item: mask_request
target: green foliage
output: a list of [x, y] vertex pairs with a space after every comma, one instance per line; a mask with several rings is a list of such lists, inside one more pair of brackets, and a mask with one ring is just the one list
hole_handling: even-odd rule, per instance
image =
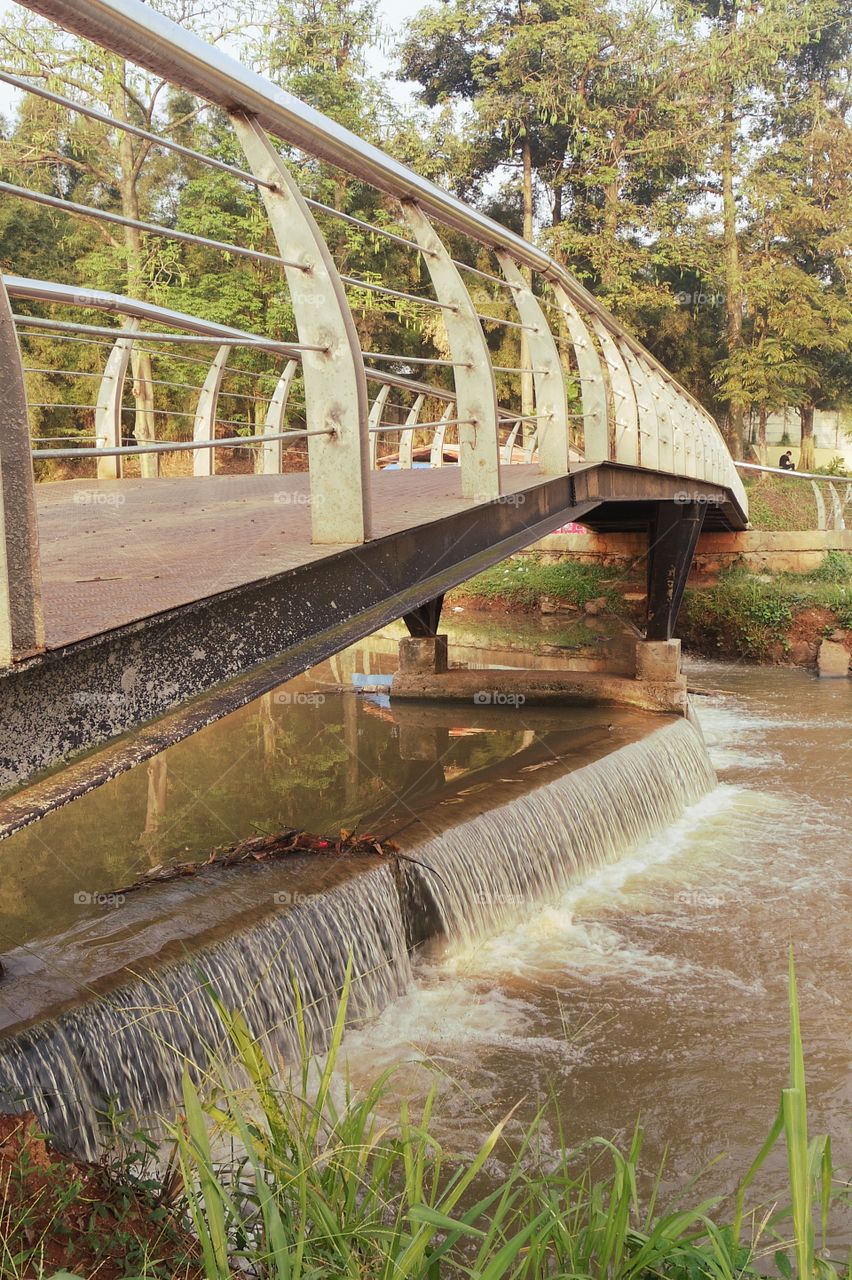
[[[247, 1087], [237, 1087], [224, 1064], [215, 1069], [202, 1095], [186, 1074], [183, 1113], [173, 1130], [184, 1203], [202, 1248], [204, 1280], [229, 1280], [236, 1268], [265, 1280], [315, 1280], [332, 1275], [355, 1280], [453, 1280], [465, 1276], [489, 1280], [644, 1280], [649, 1276], [675, 1280], [751, 1280], [764, 1274], [769, 1252], [782, 1276], [804, 1280], [839, 1280], [850, 1272], [832, 1259], [826, 1245], [831, 1215], [844, 1193], [834, 1174], [829, 1137], [809, 1138], [805, 1071], [793, 961], [790, 955], [790, 1079], [770, 1133], [736, 1190], [725, 1221], [722, 1197], [696, 1198], [694, 1180], [664, 1203], [660, 1191], [665, 1169], [659, 1169], [647, 1204], [637, 1192], [644, 1134], [637, 1125], [624, 1149], [599, 1137], [570, 1148], [559, 1116], [543, 1109], [520, 1139], [510, 1139], [506, 1117], [493, 1127], [473, 1157], [453, 1156], [438, 1136], [435, 1089], [417, 1106], [394, 1099], [391, 1068], [355, 1097], [339, 1059], [350, 979], [345, 982], [328, 1054], [314, 1061], [302, 1029], [302, 1058], [287, 1081], [279, 1081], [241, 1016], [218, 1007]], [[756, 1178], [783, 1136], [788, 1168], [787, 1193], [765, 1205], [746, 1203]], [[544, 1140], [544, 1124], [560, 1138], [556, 1155]], [[214, 1158], [214, 1149], [236, 1152], [224, 1165]]]
[[852, 586], [852, 554], [837, 550], [830, 550], [826, 554], [820, 566], [809, 575], [812, 581], [822, 582]]
[[477, 596], [494, 599], [504, 599], [519, 605], [537, 606], [543, 596], [551, 596], [564, 602], [581, 608], [592, 599], [604, 597], [610, 610], [624, 612], [624, 602], [618, 587], [612, 584], [612, 571], [597, 565], [566, 561], [556, 564], [548, 564], [538, 557], [526, 555], [496, 565], [468, 580], [459, 591], [464, 597]]
[[779, 646], [787, 648], [789, 631], [798, 613], [806, 609], [821, 608], [833, 613], [840, 627], [852, 626], [852, 575], [849, 568], [852, 557], [843, 552], [829, 552], [818, 569], [809, 574], [785, 574], [757, 577], [738, 567], [723, 573], [717, 586], [687, 590], [681, 615], [680, 629], [685, 642], [701, 650], [715, 649], [720, 655], [762, 661], [777, 656]]
[[705, 645], [714, 644], [720, 651], [759, 661], [769, 657], [793, 619], [793, 604], [775, 583], [763, 583], [738, 570], [724, 575], [717, 587], [687, 592], [683, 608], [684, 623], [682, 629], [687, 642], [699, 634]]
[[785, 531], [812, 530], [817, 528], [817, 506], [812, 488], [809, 483], [769, 474], [760, 474], [757, 480], [746, 480], [750, 522], [755, 529], [770, 531]]

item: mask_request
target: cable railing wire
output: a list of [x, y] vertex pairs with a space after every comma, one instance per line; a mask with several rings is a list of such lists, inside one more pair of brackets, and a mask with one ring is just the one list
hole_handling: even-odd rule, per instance
[[281, 256], [247, 248], [227, 242], [220, 242], [207, 237], [127, 217], [110, 211], [98, 209], [10, 183], [0, 180], [0, 191], [17, 198], [28, 200], [75, 215], [134, 229], [182, 242], [215, 249], [221, 252], [304, 271], [309, 269], [303, 264], [285, 259]]
[[150, 143], [229, 174], [252, 185], [275, 189], [274, 184], [269, 183], [238, 167], [217, 159], [127, 122], [119, 120], [99, 110], [74, 101], [38, 85], [0, 69], [0, 80], [19, 90], [35, 95], [113, 128], [129, 133]]

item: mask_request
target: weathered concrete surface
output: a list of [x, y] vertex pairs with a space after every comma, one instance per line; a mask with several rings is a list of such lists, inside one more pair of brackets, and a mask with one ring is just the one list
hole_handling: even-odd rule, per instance
[[448, 671], [448, 638], [445, 633], [434, 636], [426, 637], [405, 637], [399, 641], [399, 660], [400, 670], [407, 672], [442, 673]]
[[850, 659], [850, 653], [844, 644], [828, 639], [823, 639], [820, 645], [817, 657], [818, 668], [820, 677], [845, 677], [849, 675]]
[[[818, 567], [829, 550], [840, 550], [852, 553], [852, 530], [804, 531], [777, 532], [751, 530], [737, 533], [715, 531], [705, 532], [700, 536], [690, 580], [702, 580], [737, 562], [755, 571], [775, 573], [807, 573]], [[641, 533], [591, 533], [585, 534], [553, 534], [526, 549], [522, 554], [542, 553], [547, 561], [556, 562], [569, 558], [574, 561], [620, 567], [644, 560], [647, 550], [647, 536]]]
[[677, 638], [663, 641], [639, 641], [636, 645], [636, 677], [645, 681], [658, 682], [677, 682], [681, 676], [681, 641]]
[[682, 677], [676, 680], [649, 680], [592, 672], [513, 670], [453, 670], [441, 675], [417, 672], [397, 672], [391, 686], [391, 698], [465, 702], [478, 707], [522, 708], [526, 705], [624, 705], [650, 711], [687, 715], [686, 680]]

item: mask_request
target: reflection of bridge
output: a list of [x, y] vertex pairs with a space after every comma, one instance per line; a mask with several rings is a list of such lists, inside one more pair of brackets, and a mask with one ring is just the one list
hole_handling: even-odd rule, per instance
[[[300, 671], [394, 617], [406, 616], [415, 635], [435, 632], [444, 590], [571, 519], [608, 530], [649, 530], [649, 640], [669, 639], [700, 525], [740, 529], [748, 522], [745, 493], [714, 421], [567, 271], [546, 254], [134, 0], [33, 0], [28, 7], [227, 111], [246, 160], [243, 168], [192, 152], [192, 163], [217, 167], [223, 180], [259, 192], [278, 252], [220, 242], [4, 182], [0, 190], [75, 218], [94, 219], [223, 255], [222, 268], [240, 254], [282, 272], [298, 334], [287, 341], [84, 287], [8, 276], [0, 293], [0, 366], [3, 527], [0, 543], [0, 786], [11, 787], [82, 748], [101, 743], [267, 661], [276, 660], [276, 678]], [[413, 255], [422, 275], [422, 294], [386, 277], [381, 251], [370, 279], [342, 275], [327, 244], [327, 228], [352, 216], [304, 198], [274, 139], [376, 187], [389, 222], [357, 225], [379, 244]], [[444, 332], [436, 355], [364, 351], [357, 321], [368, 298], [442, 316]], [[92, 422], [92, 440], [44, 437], [33, 455], [29, 413], [62, 404], [54, 378], [96, 378], [90, 406], [72, 400], [73, 421]], [[134, 370], [132, 393], [127, 373], [138, 353], [185, 362], [185, 382]], [[34, 485], [32, 457], [84, 469], [97, 478]], [[93, 111], [95, 119], [151, 147], [188, 153], [170, 140]], [[152, 440], [149, 423], [190, 418], [192, 438]], [[223, 457], [254, 452], [252, 475], [216, 474]], [[101, 354], [102, 369], [83, 371], [66, 355], [74, 343]], [[195, 393], [191, 413], [156, 405], [177, 386]], [[304, 441], [308, 471], [286, 471], [284, 449]], [[511, 334], [517, 362], [499, 366], [491, 349]], [[430, 442], [431, 467], [413, 466], [415, 433]], [[43, 86], [1, 73], [19, 89], [57, 100]], [[253, 393], [229, 389], [231, 379], [260, 378]], [[521, 385], [532, 390], [534, 413], [519, 411]], [[262, 375], [239, 362], [248, 353], [265, 361]], [[457, 446], [458, 466], [442, 466], [449, 444]], [[175, 472], [153, 482], [164, 454]], [[67, 110], [93, 112], [85, 103], [59, 100]], [[299, 426], [288, 407], [298, 386]]]

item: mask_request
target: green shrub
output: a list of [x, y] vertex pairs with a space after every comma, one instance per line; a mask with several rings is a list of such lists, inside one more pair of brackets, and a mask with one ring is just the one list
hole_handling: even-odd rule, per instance
[[685, 640], [706, 649], [708, 639], [721, 653], [761, 661], [767, 658], [792, 623], [797, 596], [778, 581], [764, 583], [741, 570], [733, 570], [723, 575], [716, 587], [687, 592], [683, 606], [681, 628]]
[[838, 550], [830, 550], [826, 554], [820, 566], [808, 575], [811, 580], [839, 584], [852, 584], [852, 554]]

